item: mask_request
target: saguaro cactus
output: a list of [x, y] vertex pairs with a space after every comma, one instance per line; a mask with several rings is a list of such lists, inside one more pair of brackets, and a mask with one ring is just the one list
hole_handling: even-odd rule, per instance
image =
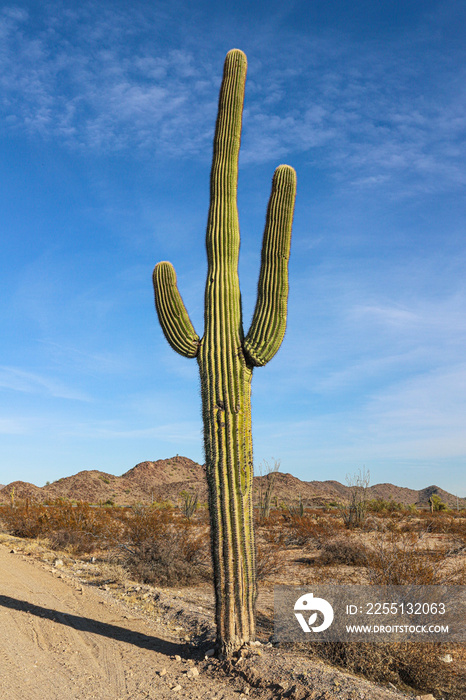
[[217, 638], [220, 656], [227, 657], [255, 636], [255, 605], [256, 593], [252, 490], [253, 462], [250, 397], [253, 367], [264, 365], [277, 353], [285, 333], [288, 290], [288, 263], [296, 185], [296, 173], [290, 166], [280, 165], [274, 173], [265, 226], [257, 301], [251, 326], [245, 338], [243, 330], [240, 288], [237, 270], [240, 240], [236, 195], [243, 104], [247, 65], [246, 56], [235, 48], [227, 54], [219, 100], [210, 183], [210, 202], [206, 238], [208, 269], [205, 293], [205, 327], [202, 339], [195, 332], [177, 287], [175, 271], [169, 262], [161, 262], [156, 265], [153, 275], [156, 308], [163, 332], [171, 347], [185, 357], [197, 358], [200, 372], [204, 430], [204, 441], [209, 500], [216, 607]]

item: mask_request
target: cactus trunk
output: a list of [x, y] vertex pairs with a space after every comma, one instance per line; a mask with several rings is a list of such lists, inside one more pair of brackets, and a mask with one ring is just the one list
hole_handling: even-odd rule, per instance
[[205, 459], [209, 493], [209, 505], [216, 602], [217, 633], [222, 655], [228, 656], [244, 642], [254, 638], [255, 574], [252, 498], [253, 463], [250, 403], [252, 368], [247, 366], [244, 356], [240, 290], [237, 270], [240, 240], [236, 198], [237, 172], [246, 68], [245, 58], [238, 52], [234, 59], [226, 62], [220, 96], [211, 175], [211, 201], [207, 226], [206, 245], [208, 253], [208, 267], [205, 297], [205, 330], [198, 357], [200, 371], [203, 408]]
[[216, 605], [217, 638], [220, 655], [227, 657], [255, 636], [255, 609], [256, 589], [252, 491], [253, 461], [251, 419], [251, 383], [253, 367], [265, 365], [278, 350], [285, 332], [288, 285], [287, 269], [296, 183], [295, 171], [288, 166], [279, 166], [274, 175], [264, 234], [257, 302], [250, 330], [244, 338], [238, 271], [238, 261], [240, 240], [236, 192], [243, 103], [247, 64], [245, 55], [240, 50], [232, 50], [227, 55], [220, 94], [212, 163], [210, 203], [206, 239], [208, 269], [205, 293], [205, 327], [202, 339], [196, 334], [177, 289], [175, 272], [169, 262], [157, 264], [153, 275], [156, 307], [164, 334], [172, 347], [185, 357], [197, 357], [200, 371], [204, 429], [204, 443], [209, 496], [209, 505]]

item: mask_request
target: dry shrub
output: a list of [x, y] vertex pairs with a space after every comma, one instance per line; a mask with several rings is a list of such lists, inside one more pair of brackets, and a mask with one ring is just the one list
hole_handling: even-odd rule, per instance
[[145, 583], [166, 586], [184, 586], [193, 585], [211, 577], [209, 532], [206, 526], [195, 525], [189, 520], [174, 517], [170, 513], [153, 509], [139, 509], [128, 523], [126, 543], [122, 547], [125, 554], [124, 562], [130, 573]]
[[[466, 697], [466, 680], [464, 674], [465, 653], [463, 645], [457, 644], [400, 642], [392, 643], [344, 642], [329, 642], [327, 643], [315, 643], [310, 646], [310, 655], [316, 655], [335, 665], [342, 667], [348, 671], [360, 674], [372, 681], [380, 683], [391, 683], [404, 689], [414, 689], [424, 694], [431, 693], [446, 700], [457, 700]], [[447, 652], [453, 656], [453, 663], [447, 663], [441, 659]]]
[[332, 516], [322, 517], [317, 517], [306, 514], [301, 517], [291, 517], [288, 523], [288, 530], [284, 536], [284, 544], [288, 546], [293, 545], [308, 547], [312, 546], [320, 548], [330, 539], [343, 530], [343, 525], [340, 520]]
[[416, 533], [394, 533], [390, 532], [379, 535], [372, 548], [367, 550], [365, 566], [370, 582], [376, 585], [400, 585], [413, 584], [424, 585], [455, 584], [460, 585], [466, 581], [464, 561], [450, 559], [447, 555], [448, 551], [444, 548], [435, 550], [428, 549], [424, 537]]
[[283, 565], [283, 560], [280, 548], [276, 544], [265, 543], [256, 545], [256, 578], [258, 582], [263, 581], [269, 577], [282, 571]]
[[33, 538], [40, 537], [46, 529], [45, 508], [37, 505], [13, 507], [9, 505], [3, 507], [0, 511], [0, 518], [6, 530], [13, 536], [25, 538]]
[[321, 553], [319, 559], [320, 564], [328, 565], [343, 564], [341, 565], [365, 566], [367, 562], [368, 551], [365, 545], [359, 540], [346, 537], [340, 537], [321, 544]]
[[[388, 643], [319, 643], [311, 645], [311, 652], [347, 670], [361, 674], [374, 682], [390, 682], [404, 689], [413, 688], [425, 694], [431, 693], [446, 700], [457, 700], [466, 696], [466, 653], [463, 644], [398, 642]], [[371, 545], [366, 547], [360, 542], [346, 538], [335, 539], [323, 545], [320, 563], [364, 565], [370, 582], [375, 585], [461, 585], [465, 583], [465, 567], [460, 558], [451, 557], [447, 547], [429, 539], [425, 533], [415, 532], [402, 533], [395, 531], [389, 531], [371, 536]], [[442, 658], [448, 652], [454, 660], [448, 664]], [[458, 522], [448, 525], [452, 529], [459, 527]]]
[[103, 555], [107, 552], [109, 556], [117, 550], [131, 574], [143, 582], [164, 585], [188, 585], [210, 577], [210, 552], [208, 528], [204, 525], [197, 525], [169, 511], [155, 508], [137, 508], [130, 510], [114, 508], [95, 508], [85, 504], [74, 505], [62, 502], [51, 506], [7, 507], [2, 509], [1, 518], [10, 534], [22, 537], [45, 537], [54, 549], [64, 549], [76, 555], [91, 554], [97, 550]]
[[114, 542], [118, 537], [121, 531], [118, 519], [106, 508], [94, 508], [82, 503], [74, 505], [67, 502], [59, 502], [48, 506], [33, 504], [14, 507], [9, 506], [2, 509], [1, 518], [10, 534], [20, 537], [29, 538], [35, 538], [40, 537], [48, 539], [52, 547], [66, 549], [75, 554], [91, 553], [98, 547], [105, 546], [105, 542]]

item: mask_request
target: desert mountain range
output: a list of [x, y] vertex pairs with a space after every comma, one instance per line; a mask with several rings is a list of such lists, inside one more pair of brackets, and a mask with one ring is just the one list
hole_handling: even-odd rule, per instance
[[[129, 505], [164, 501], [179, 502], [183, 492], [197, 492], [201, 503], [207, 501], [205, 466], [179, 455], [168, 459], [142, 462], [120, 476], [96, 470], [82, 471], [72, 476], [62, 478], [43, 487], [21, 481], [14, 481], [0, 489], [0, 504], [9, 502], [13, 490], [16, 499], [28, 498], [32, 501], [45, 502], [61, 498], [92, 503], [103, 503], [110, 501], [117, 505]], [[301, 499], [307, 507], [318, 507], [334, 502], [348, 501], [349, 487], [336, 481], [303, 481], [288, 473], [276, 472], [273, 493], [278, 503], [295, 504]], [[369, 486], [369, 499], [392, 499], [405, 505], [428, 506], [430, 495], [437, 494], [450, 508], [457, 508], [457, 497], [434, 485], [418, 491], [386, 483]], [[254, 493], [256, 501], [270, 476], [254, 476]], [[466, 508], [466, 499], [460, 498], [459, 507]]]

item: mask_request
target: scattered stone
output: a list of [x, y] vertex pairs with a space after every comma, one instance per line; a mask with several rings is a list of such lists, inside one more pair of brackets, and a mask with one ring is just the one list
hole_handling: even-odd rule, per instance
[[161, 677], [166, 675], [167, 673], [167, 671], [165, 667], [163, 668], [159, 671], [158, 672], [159, 676]]
[[56, 568], [62, 567], [64, 564], [63, 560], [58, 558], [55, 558], [53, 562], [53, 566]]
[[427, 694], [429, 695], [416, 696], [415, 700], [435, 700], [434, 696], [431, 694]]
[[197, 668], [195, 667], [193, 667], [189, 669], [186, 674], [188, 678], [194, 678], [199, 676], [199, 672]]
[[244, 687], [242, 692], [243, 692], [244, 695], [250, 695], [250, 688], [246, 686], [247, 687]]
[[215, 649], [212, 648], [212, 649], [207, 650], [205, 654], [205, 658], [213, 657], [215, 654]]
[[176, 655], [173, 657], [175, 661], [181, 661], [181, 657], [180, 655]]
[[453, 661], [453, 657], [449, 654], [445, 654], [444, 656], [440, 656], [439, 659], [440, 660], [446, 663], [450, 663]]
[[178, 684], [178, 685], [173, 686], [171, 689], [172, 691], [177, 692], [181, 690], [182, 688], [182, 686]]

